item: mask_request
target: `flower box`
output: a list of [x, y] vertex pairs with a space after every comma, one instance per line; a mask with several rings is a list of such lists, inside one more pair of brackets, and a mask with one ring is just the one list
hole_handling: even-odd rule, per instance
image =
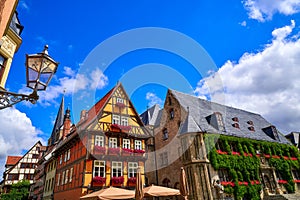
[[129, 126], [119, 125], [119, 128], [124, 131], [130, 131], [131, 130], [131, 126]]
[[146, 152], [144, 150], [134, 149], [134, 153], [140, 154], [144, 154]]
[[121, 109], [124, 109], [125, 108], [125, 104], [120, 102], [117, 102], [116, 105], [117, 106]]
[[136, 177], [132, 177], [128, 178], [128, 183], [135, 184], [136, 184]]
[[106, 178], [104, 177], [97, 176], [93, 177], [93, 182], [99, 184], [105, 184], [106, 182]]
[[112, 177], [111, 180], [113, 184], [123, 184], [124, 180], [124, 177], [122, 176], [118, 177]]
[[267, 154], [264, 154], [265, 159], [266, 158], [270, 158], [271, 156]]
[[217, 150], [217, 153], [222, 155], [226, 154], [225, 155], [229, 154], [226, 152], [224, 152], [220, 150]]
[[120, 148], [110, 148], [108, 149], [109, 153], [110, 154], [119, 154], [120, 152]]
[[297, 160], [297, 158], [296, 157], [292, 157], [289, 159], [293, 160]]
[[256, 185], [254, 184], [258, 185], [261, 183], [257, 180], [253, 180], [249, 183], [251, 183], [251, 185]]
[[246, 153], [245, 151], [244, 156], [248, 156], [251, 157], [254, 156], [250, 153]]
[[281, 184], [286, 184], [289, 183], [285, 180], [278, 180], [278, 183]]
[[97, 144], [94, 148], [94, 153], [100, 153], [105, 154], [106, 150], [106, 148], [101, 146], [97, 146]]
[[116, 124], [111, 124], [111, 126], [110, 126], [112, 130], [117, 130], [130, 131], [131, 130], [131, 126], [128, 126]]
[[279, 159], [280, 159], [280, 156], [274, 155], [273, 154], [272, 158]]
[[230, 181], [226, 182], [228, 181], [223, 181], [222, 180], [221, 185], [225, 186], [229, 186], [233, 187], [236, 185], [232, 182]]
[[130, 153], [131, 153], [135, 150], [124, 148], [122, 148], [123, 152]]
[[238, 155], [239, 157], [240, 153], [238, 152], [232, 151], [232, 153], [231, 151], [232, 155]]
[[300, 180], [294, 180], [295, 183], [300, 183]]
[[289, 157], [288, 156], [284, 156], [283, 157], [285, 160], [289, 160]]
[[243, 185], [248, 186], [248, 182], [243, 181], [239, 181], [238, 183], [239, 185]]

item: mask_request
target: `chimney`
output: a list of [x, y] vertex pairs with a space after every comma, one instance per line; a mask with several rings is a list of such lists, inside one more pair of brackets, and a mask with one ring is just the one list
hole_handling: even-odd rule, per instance
[[80, 116], [80, 121], [84, 120], [86, 116], [86, 112], [88, 112], [86, 110], [82, 110]]
[[63, 132], [62, 136], [63, 134], [63, 139], [67, 138], [66, 137], [70, 132], [71, 123], [70, 116], [70, 111], [68, 107], [66, 111], [65, 110], [64, 121], [63, 128]]

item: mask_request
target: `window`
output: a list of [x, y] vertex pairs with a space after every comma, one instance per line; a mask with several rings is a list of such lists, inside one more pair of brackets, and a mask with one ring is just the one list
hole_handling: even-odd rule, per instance
[[64, 181], [65, 177], [65, 171], [63, 171], [61, 179], [61, 185], [63, 185], [65, 180]]
[[168, 164], [168, 153], [166, 152], [162, 153], [160, 155], [161, 166], [167, 166]]
[[219, 169], [218, 173], [220, 181], [220, 182], [225, 181], [229, 181], [232, 179], [230, 179], [228, 174], [228, 170], [224, 169]]
[[169, 115], [170, 119], [174, 119], [174, 109], [172, 108], [169, 113]]
[[122, 176], [122, 162], [114, 162], [113, 160], [112, 165], [112, 177], [118, 177]]
[[105, 177], [105, 161], [101, 161], [95, 160], [94, 162], [93, 177], [99, 176], [100, 177]]
[[62, 154], [60, 157], [60, 162], [58, 163], [62, 164]]
[[8, 174], [8, 180], [18, 180], [19, 178], [19, 174]]
[[66, 170], [65, 177], [65, 184], [69, 183], [68, 182], [68, 178], [69, 170]]
[[138, 166], [138, 163], [136, 162], [129, 162], [128, 165], [128, 175], [129, 179], [131, 177], [136, 177], [137, 170]]
[[295, 180], [300, 180], [300, 173], [296, 170], [292, 170], [292, 174], [293, 174]]
[[163, 140], [167, 140], [168, 138], [168, 130], [165, 128], [163, 131]]
[[113, 124], [120, 124], [120, 116], [116, 115], [113, 115], [112, 125]]
[[58, 174], [57, 182], [57, 186], [59, 186], [60, 182], [60, 174]]
[[72, 182], [73, 170], [73, 168], [71, 168], [70, 171], [70, 175], [69, 182]]
[[67, 153], [67, 160], [70, 160], [70, 148]]
[[123, 147], [122, 148], [126, 149], [130, 149], [130, 139], [123, 139]]
[[109, 147], [112, 148], [117, 148], [117, 138], [109, 138]]
[[33, 180], [34, 179], [34, 175], [32, 174], [24, 174], [24, 178], [22, 179], [27, 180]]
[[32, 154], [32, 158], [34, 159], [38, 159], [39, 158], [39, 154]]
[[103, 136], [95, 135], [95, 146], [99, 146], [104, 147], [104, 137]]
[[126, 117], [122, 116], [121, 119], [121, 125], [124, 126], [128, 126], [128, 117]]
[[124, 103], [124, 99], [118, 97], [116, 100], [117, 103]]
[[5, 69], [5, 64], [6, 60], [1, 54], [0, 57], [0, 80], [1, 82]]
[[142, 141], [140, 140], [135, 140], [135, 149], [138, 150], [142, 150]]
[[68, 161], [67, 160], [67, 152], [66, 150], [64, 157], [64, 162]]
[[36, 151], [40, 152], [40, 147], [36, 147]]

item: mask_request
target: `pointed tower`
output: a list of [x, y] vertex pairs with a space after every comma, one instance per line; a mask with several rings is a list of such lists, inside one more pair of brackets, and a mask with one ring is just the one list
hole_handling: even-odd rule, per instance
[[63, 127], [64, 121], [64, 97], [63, 95], [61, 102], [57, 115], [52, 132], [52, 133], [48, 141], [48, 144], [49, 146], [52, 145], [60, 139], [60, 132], [62, 125]]

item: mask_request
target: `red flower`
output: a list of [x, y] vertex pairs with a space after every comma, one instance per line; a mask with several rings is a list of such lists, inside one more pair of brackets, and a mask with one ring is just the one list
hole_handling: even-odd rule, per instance
[[295, 183], [300, 183], [300, 180], [294, 180]]
[[131, 127], [131, 126], [118, 125], [120, 126], [118, 127], [122, 130], [126, 131], [130, 131]]
[[283, 184], [289, 183], [285, 180], [278, 180], [278, 183]]
[[254, 181], [257, 183], [255, 184], [260, 184], [259, 180]]
[[241, 155], [239, 154], [241, 153], [237, 152], [232, 151], [232, 155]]
[[106, 178], [104, 177], [96, 176], [94, 177], [93, 178], [93, 182], [103, 184], [106, 182]]
[[233, 187], [236, 185], [232, 182], [230, 181], [226, 182], [228, 181], [223, 181], [222, 180], [221, 185], [225, 186], [229, 186]]
[[272, 158], [279, 159], [280, 159], [280, 156], [274, 155], [273, 154]]
[[222, 150], [217, 150], [218, 155], [219, 154], [223, 154], [221, 155], [226, 154], [227, 155], [229, 153], [225, 152], [221, 151]]
[[108, 151], [109, 149], [109, 153], [115, 154], [119, 154], [120, 150], [120, 148], [109, 148]]
[[124, 181], [124, 177], [122, 176], [118, 177], [113, 177], [111, 178], [112, 182], [112, 183], [117, 184], [122, 184]]
[[270, 158], [270, 155], [266, 154], [264, 154], [265, 159], [266, 158]]
[[283, 156], [284, 159], [287, 160], [290, 158], [287, 156]]
[[129, 178], [128, 179], [128, 183], [132, 183], [135, 184], [136, 182], [136, 177], [131, 177]]
[[106, 149], [105, 147], [99, 146], [96, 145], [94, 148], [94, 149], [96, 152], [100, 152], [105, 153]]
[[123, 148], [123, 152], [133, 153], [132, 152], [134, 151], [131, 149]]
[[143, 150], [136, 149], [135, 148], [134, 153], [140, 153], [141, 154], [146, 152]]
[[297, 160], [297, 158], [296, 157], [292, 157], [289, 159], [293, 160]]

